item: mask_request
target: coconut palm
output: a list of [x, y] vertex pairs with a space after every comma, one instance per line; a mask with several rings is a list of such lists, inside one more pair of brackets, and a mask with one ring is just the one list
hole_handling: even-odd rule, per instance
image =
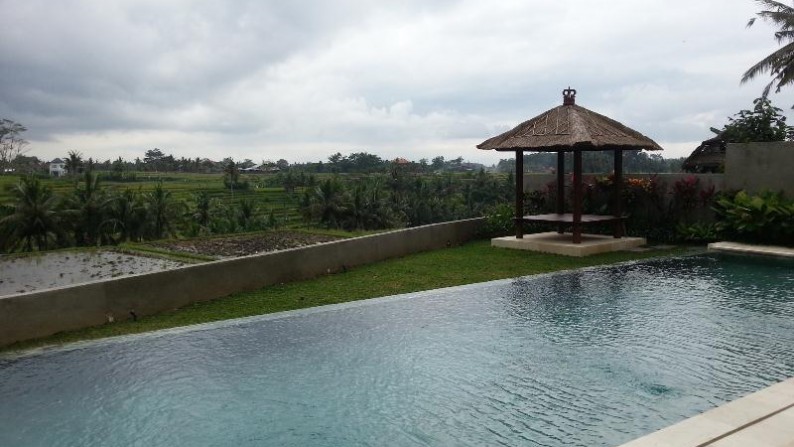
[[99, 177], [93, 173], [93, 163], [90, 159], [85, 170], [82, 184], [77, 185], [72, 195], [65, 200], [65, 215], [71, 224], [76, 244], [88, 246], [112, 242], [112, 227], [108, 222], [110, 218], [108, 214], [113, 198], [108, 196], [101, 188]]
[[239, 227], [244, 231], [250, 231], [256, 229], [258, 225], [257, 218], [258, 208], [253, 200], [247, 199], [243, 199], [238, 202], [239, 207], [237, 215]]
[[162, 182], [158, 182], [154, 189], [146, 197], [147, 222], [149, 227], [148, 233], [150, 238], [157, 239], [175, 235], [178, 221], [181, 214], [183, 204], [173, 199], [171, 192], [167, 190], [163, 187]]
[[65, 161], [65, 165], [64, 166], [70, 176], [75, 176], [79, 171], [83, 164], [82, 153], [75, 151], [69, 151], [68, 156]]
[[212, 203], [210, 195], [205, 191], [199, 191], [194, 197], [196, 203], [196, 207], [192, 215], [193, 220], [202, 228], [208, 229], [212, 218], [211, 209]]
[[122, 193], [114, 197], [110, 205], [109, 214], [110, 218], [107, 222], [113, 233], [117, 234], [120, 241], [140, 241], [143, 235], [143, 228], [146, 221], [146, 211], [141, 200], [141, 196], [140, 191], [135, 191], [131, 189], [125, 189]]
[[316, 187], [312, 199], [313, 210], [312, 215], [317, 216], [320, 223], [325, 224], [327, 228], [338, 228], [340, 219], [344, 213], [342, 196], [345, 192], [344, 186], [336, 177], [325, 180]]
[[56, 198], [49, 187], [42, 185], [36, 177], [24, 177], [9, 191], [15, 200], [11, 214], [0, 220], [0, 234], [2, 238], [0, 245], [10, 249], [21, 248], [26, 251], [39, 250], [45, 250], [54, 246], [54, 242], [61, 233], [59, 220], [56, 210]]
[[[764, 88], [762, 97], [766, 97], [774, 85], [778, 93], [783, 86], [794, 82], [794, 8], [773, 0], [756, 0], [766, 9], [756, 14], [763, 20], [772, 23], [780, 29], [774, 33], [777, 42], [784, 45], [760, 61], [747, 70], [742, 77], [742, 83], [746, 82], [761, 74], [769, 72], [774, 79]], [[752, 18], [748, 23], [748, 27], [755, 23], [756, 18]]]

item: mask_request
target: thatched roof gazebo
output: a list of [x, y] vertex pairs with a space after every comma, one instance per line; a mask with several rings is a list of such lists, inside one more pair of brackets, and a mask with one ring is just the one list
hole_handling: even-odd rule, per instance
[[[615, 239], [622, 237], [622, 222], [625, 217], [621, 209], [622, 162], [624, 150], [663, 150], [660, 146], [649, 138], [612, 119], [575, 104], [576, 89], [563, 89], [563, 105], [551, 109], [521, 124], [509, 131], [478, 144], [478, 149], [515, 152], [516, 166], [516, 239], [523, 239], [523, 222], [545, 222], [557, 224], [559, 234], [567, 224], [572, 227], [574, 245], [582, 242], [582, 224], [613, 222]], [[525, 216], [523, 212], [523, 152], [557, 152], [557, 194], [556, 213], [550, 214]], [[583, 192], [582, 183], [582, 155], [583, 151], [614, 151], [613, 215], [585, 215], [582, 211]], [[572, 213], [565, 213], [564, 177], [565, 173], [565, 152], [573, 152], [574, 162]]]
[[689, 156], [682, 164], [682, 168], [685, 172], [696, 173], [714, 173], [723, 172], [726, 153], [726, 143], [721, 134], [711, 138], [703, 141]]

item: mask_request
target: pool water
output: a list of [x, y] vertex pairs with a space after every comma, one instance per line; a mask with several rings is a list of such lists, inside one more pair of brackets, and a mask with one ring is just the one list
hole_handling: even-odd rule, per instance
[[0, 446], [204, 446], [379, 446], [498, 445], [521, 446], [614, 446], [794, 375], [794, 270], [793, 263], [700, 255], [492, 282], [207, 326], [196, 329], [125, 338], [23, 356], [0, 358]]

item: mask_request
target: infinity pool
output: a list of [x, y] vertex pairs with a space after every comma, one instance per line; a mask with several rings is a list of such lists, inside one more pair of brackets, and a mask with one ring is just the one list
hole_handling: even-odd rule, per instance
[[88, 344], [18, 357], [0, 357], [0, 446], [262, 446], [493, 446], [613, 446], [794, 375], [794, 264], [726, 257], [698, 256], [662, 260], [492, 282], [369, 301]]

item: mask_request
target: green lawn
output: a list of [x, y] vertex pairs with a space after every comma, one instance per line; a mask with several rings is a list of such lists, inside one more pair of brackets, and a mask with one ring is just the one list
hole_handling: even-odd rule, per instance
[[253, 292], [241, 293], [208, 302], [197, 303], [178, 310], [142, 318], [136, 322], [126, 321], [58, 334], [42, 339], [16, 344], [2, 350], [21, 349], [142, 332], [208, 322], [364, 299], [547, 272], [640, 259], [685, 253], [682, 248], [652, 250], [645, 252], [620, 252], [577, 258], [490, 247], [490, 241], [479, 240], [461, 246], [417, 254], [397, 259], [385, 261], [310, 280], [268, 287]]

